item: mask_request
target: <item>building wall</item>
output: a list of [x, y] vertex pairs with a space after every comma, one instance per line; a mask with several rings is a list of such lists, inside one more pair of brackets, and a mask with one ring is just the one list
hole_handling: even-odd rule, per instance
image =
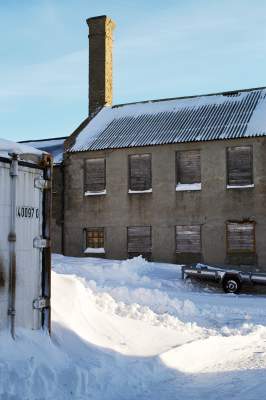
[[[266, 269], [266, 248], [265, 244], [266, 232], [265, 198], [266, 194], [266, 165], [265, 161], [266, 139], [262, 138], [175, 144], [145, 147], [67, 154], [65, 162], [65, 223], [64, 236], [65, 254], [71, 256], [82, 256], [84, 248], [83, 228], [88, 227], [105, 227], [106, 238], [105, 247], [107, 258], [122, 259], [127, 257], [127, 226], [138, 225], [152, 225], [152, 259], [157, 261], [178, 262], [175, 250], [175, 225], [190, 224], [202, 224], [202, 234], [203, 262], [223, 265], [226, 261], [226, 237], [225, 222], [230, 219], [240, 220], [249, 218], [256, 220], [256, 248], [260, 267]], [[254, 188], [226, 189], [226, 147], [245, 144], [253, 144], [253, 154]], [[201, 159], [202, 191], [176, 192], [175, 151], [189, 149], [201, 149]], [[152, 193], [140, 194], [128, 194], [128, 154], [152, 153]], [[84, 197], [84, 159], [92, 157], [106, 156], [106, 195]]]
[[64, 199], [63, 192], [63, 165], [55, 165], [53, 169], [53, 179], [52, 202], [52, 211], [51, 230], [52, 248], [52, 252], [61, 254], [63, 252], [62, 245], [62, 240], [63, 218], [63, 203]]

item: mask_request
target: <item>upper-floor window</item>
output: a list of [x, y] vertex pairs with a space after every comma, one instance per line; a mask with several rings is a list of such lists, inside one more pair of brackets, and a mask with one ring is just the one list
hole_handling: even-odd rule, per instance
[[152, 192], [152, 187], [151, 164], [151, 154], [141, 154], [137, 155], [129, 155], [129, 193], [148, 192]]
[[132, 226], [127, 228], [127, 236], [128, 250], [128, 254], [130, 257], [135, 256], [141, 255], [149, 259], [151, 255], [152, 247], [152, 233], [151, 226]]
[[176, 190], [201, 190], [201, 165], [200, 150], [187, 150], [183, 151], [176, 151]]
[[106, 194], [106, 167], [105, 158], [101, 158], [93, 158], [85, 160], [85, 175], [84, 173], [85, 178], [84, 187], [85, 195], [89, 196], [90, 195]]
[[227, 188], [249, 187], [253, 187], [253, 173], [252, 146], [237, 146], [233, 147], [227, 148]]

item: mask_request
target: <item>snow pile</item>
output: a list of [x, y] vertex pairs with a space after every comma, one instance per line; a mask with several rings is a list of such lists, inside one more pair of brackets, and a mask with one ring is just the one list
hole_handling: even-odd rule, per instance
[[209, 399], [222, 400], [233, 397], [240, 400], [253, 400], [264, 397], [266, 386], [265, 378], [266, 364], [266, 317], [265, 312], [266, 300], [265, 296], [238, 295], [226, 295], [216, 290], [211, 290], [189, 284], [181, 280], [181, 269], [177, 265], [149, 263], [141, 258], [124, 261], [103, 260], [92, 258], [70, 258], [57, 255], [53, 258], [52, 289], [52, 338], [43, 333], [19, 331], [15, 344], [6, 332], [0, 335], [0, 399], [57, 400], [65, 399], [122, 400], [140, 399], [144, 400]]
[[46, 152], [44, 152], [27, 145], [10, 141], [5, 139], [0, 139], [0, 156], [5, 157], [11, 157], [8, 155], [14, 153], [20, 155], [27, 154], [31, 154], [40, 156]]

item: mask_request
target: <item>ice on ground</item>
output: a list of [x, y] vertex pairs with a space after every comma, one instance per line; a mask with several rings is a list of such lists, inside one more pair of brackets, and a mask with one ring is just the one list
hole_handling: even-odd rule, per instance
[[90, 258], [73, 258], [54, 255], [53, 260], [52, 285], [52, 337], [40, 332], [18, 331], [15, 343], [11, 340], [7, 332], [0, 333], [0, 399], [11, 400], [17, 399], [40, 400], [60, 399], [128, 400], [139, 399], [172, 400], [182, 398], [190, 400], [202, 399], [219, 400], [230, 398], [248, 400], [263, 398], [266, 388], [265, 374], [266, 368], [266, 297], [251, 295], [226, 295], [217, 290], [209, 290], [181, 281], [181, 266], [158, 263], [149, 263], [139, 257], [132, 260], [119, 261]]

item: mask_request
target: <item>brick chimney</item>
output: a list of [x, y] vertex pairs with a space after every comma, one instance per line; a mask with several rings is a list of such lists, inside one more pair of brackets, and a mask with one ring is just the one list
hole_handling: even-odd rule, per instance
[[105, 105], [112, 105], [112, 50], [113, 42], [112, 35], [115, 24], [110, 18], [104, 15], [87, 19], [87, 23], [89, 28], [89, 116], [91, 117], [101, 109]]

